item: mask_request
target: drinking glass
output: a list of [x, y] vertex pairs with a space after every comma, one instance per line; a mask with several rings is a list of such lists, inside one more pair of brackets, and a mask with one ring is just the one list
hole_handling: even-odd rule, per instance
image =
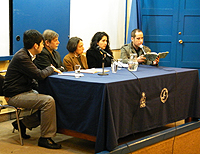
[[128, 70], [131, 71], [137, 71], [138, 65], [137, 58], [137, 54], [135, 53], [131, 53], [130, 55], [130, 59], [128, 61]]
[[81, 66], [79, 65], [75, 65], [75, 78], [80, 78], [80, 72]]
[[111, 60], [111, 67], [112, 73], [116, 73], [117, 72], [118, 64], [116, 60], [112, 59]]
[[122, 59], [119, 59], [117, 60], [118, 64], [118, 70], [121, 70], [122, 66], [123, 68], [122, 64], [123, 66]]
[[128, 63], [128, 70], [131, 71], [137, 71], [138, 66], [138, 62], [136, 61], [129, 60]]

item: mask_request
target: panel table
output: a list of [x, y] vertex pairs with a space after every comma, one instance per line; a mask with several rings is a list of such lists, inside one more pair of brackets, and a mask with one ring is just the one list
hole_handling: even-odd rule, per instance
[[93, 74], [84, 74], [84, 77], [79, 78], [75, 78], [71, 76], [52, 75], [50, 76], [40, 83], [40, 93], [49, 94], [55, 98], [57, 110], [57, 120], [58, 130], [62, 130], [60, 132], [64, 132], [63, 130], [68, 130], [77, 132], [91, 136], [90, 140], [96, 141], [95, 146], [95, 152], [100, 152], [105, 150], [112, 151], [118, 144], [118, 139], [134, 133], [140, 132], [163, 126], [170, 123], [190, 117], [200, 118], [199, 83], [198, 70], [194, 69], [190, 69], [166, 67], [160, 67], [140, 65], [137, 72], [129, 72], [127, 69], [123, 68], [115, 73], [108, 72], [109, 75], [105, 76], [99, 76], [97, 73]]

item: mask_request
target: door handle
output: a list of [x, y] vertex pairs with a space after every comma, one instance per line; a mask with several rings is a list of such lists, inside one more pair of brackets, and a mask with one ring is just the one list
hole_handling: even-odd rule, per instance
[[179, 43], [182, 44], [184, 42], [181, 40], [179, 40]]

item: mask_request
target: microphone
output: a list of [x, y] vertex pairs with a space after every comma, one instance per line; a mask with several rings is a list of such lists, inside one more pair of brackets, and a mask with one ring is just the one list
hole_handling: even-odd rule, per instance
[[142, 43], [139, 47], [141, 48], [144, 54], [145, 55], [146, 55], [146, 51], [145, 53]]
[[113, 58], [113, 56], [109, 54], [109, 53], [102, 49], [98, 46], [96, 48], [108, 56], [112, 58]]

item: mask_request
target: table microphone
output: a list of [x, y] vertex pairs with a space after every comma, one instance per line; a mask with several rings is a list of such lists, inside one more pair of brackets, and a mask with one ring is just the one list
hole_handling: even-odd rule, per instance
[[146, 55], [146, 51], [145, 53], [142, 43], [139, 47], [141, 48], [144, 54], [145, 55]]
[[108, 56], [112, 58], [113, 58], [113, 56], [109, 54], [109, 53], [102, 49], [98, 46], [96, 48]]

